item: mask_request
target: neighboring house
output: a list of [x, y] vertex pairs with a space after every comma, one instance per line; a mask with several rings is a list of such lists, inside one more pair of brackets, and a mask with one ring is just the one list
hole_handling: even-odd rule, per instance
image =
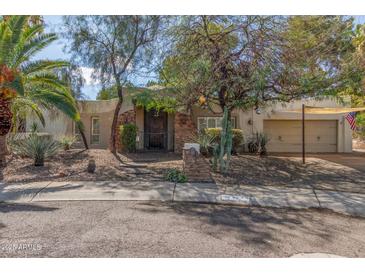
[[[208, 127], [212, 128], [220, 126], [222, 114], [214, 114], [209, 110], [194, 106], [190, 114], [180, 112], [172, 113], [149, 111], [135, 106], [130, 98], [126, 97], [123, 103], [119, 116], [118, 124], [127, 123], [135, 123], [138, 128], [137, 146], [138, 150], [153, 151], [159, 150], [164, 151], [172, 151], [180, 153], [184, 143], [192, 141], [195, 131]], [[267, 147], [269, 152], [300, 152], [302, 139], [301, 134], [301, 113], [285, 113], [286, 110], [300, 109], [303, 103], [308, 106], [327, 107], [335, 107], [344, 106], [333, 99], [315, 100], [307, 99], [284, 104], [278, 103], [260, 110], [260, 115], [253, 109], [248, 111], [236, 110], [232, 112], [232, 121], [235, 128], [242, 129], [247, 141], [251, 135], [257, 132], [262, 132], [268, 134], [269, 142]], [[306, 114], [306, 152], [352, 152], [352, 132], [347, 122], [344, 118], [345, 114], [322, 115]], [[87, 140], [91, 148], [107, 149], [109, 145], [112, 121], [117, 99], [100, 101], [79, 101], [81, 118], [84, 124]], [[52, 134], [56, 139], [66, 135], [78, 135], [73, 122], [62, 114], [50, 115], [46, 114], [46, 127], [41, 130]], [[120, 148], [119, 133], [115, 137]], [[27, 122], [28, 130], [31, 122]]]

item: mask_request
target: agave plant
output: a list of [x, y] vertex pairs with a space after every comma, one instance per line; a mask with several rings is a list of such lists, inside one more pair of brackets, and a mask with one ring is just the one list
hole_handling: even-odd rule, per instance
[[43, 166], [45, 159], [52, 156], [56, 154], [60, 147], [60, 143], [51, 139], [49, 136], [40, 136], [36, 133], [32, 133], [26, 138], [15, 140], [11, 143], [11, 145], [13, 152], [19, 155], [32, 158], [35, 166]]
[[16, 129], [16, 122], [26, 113], [33, 112], [40, 120], [43, 125], [44, 123], [41, 108], [56, 108], [78, 123], [80, 122], [80, 118], [75, 99], [73, 97], [67, 84], [58, 77], [55, 70], [68, 66], [68, 63], [63, 61], [39, 60], [34, 60], [33, 56], [57, 39], [56, 35], [52, 33], [44, 33], [44, 26], [41, 21], [34, 21], [30, 16], [5, 16], [0, 18], [0, 115], [0, 165], [5, 163], [6, 142], [5, 141], [6, 135], [12, 127]]

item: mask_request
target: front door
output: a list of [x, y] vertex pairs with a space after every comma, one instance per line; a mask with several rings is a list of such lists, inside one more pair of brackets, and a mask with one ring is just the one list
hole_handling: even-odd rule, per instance
[[154, 110], [145, 111], [145, 123], [144, 144], [146, 149], [157, 150], [163, 150], [167, 148], [167, 113], [162, 111], [158, 112]]

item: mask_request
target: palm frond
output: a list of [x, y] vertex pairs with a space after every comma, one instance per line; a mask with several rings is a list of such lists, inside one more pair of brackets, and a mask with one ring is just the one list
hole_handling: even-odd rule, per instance
[[16, 67], [20, 66], [22, 62], [29, 61], [30, 57], [34, 55], [46, 47], [51, 43], [57, 39], [57, 35], [52, 33], [48, 34], [44, 34], [38, 35], [30, 40], [24, 42], [24, 45], [20, 45], [16, 49], [15, 53], [14, 54], [13, 64], [12, 65]]
[[30, 77], [26, 77], [26, 81], [29, 86], [29, 84], [31, 85], [35, 84], [44, 87], [52, 88], [58, 90], [66, 91], [68, 90], [67, 83], [59, 79], [55, 74], [51, 73], [39, 73], [35, 75]]
[[70, 98], [69, 94], [66, 92], [67, 93], [56, 92], [48, 89], [46, 90], [38, 90], [32, 94], [32, 99], [38, 102], [42, 102], [43, 104], [48, 105], [47, 104], [55, 107], [73, 120], [76, 121], [80, 120], [80, 116], [75, 103], [72, 97]]
[[43, 126], [45, 126], [45, 121], [42, 110], [41, 109], [36, 103], [29, 98], [25, 97], [17, 97], [12, 101], [11, 110], [13, 114], [13, 120], [14, 128], [16, 128], [17, 121], [21, 119], [25, 119], [29, 114], [33, 114], [39, 119]]
[[28, 75], [35, 73], [48, 71], [59, 68], [63, 68], [69, 66], [69, 62], [65, 61], [53, 60], [39, 60], [35, 61], [32, 61], [24, 62], [20, 67], [23, 74]]

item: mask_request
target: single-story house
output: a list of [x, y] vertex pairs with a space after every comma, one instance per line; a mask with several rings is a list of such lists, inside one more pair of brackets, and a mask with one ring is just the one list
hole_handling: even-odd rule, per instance
[[[138, 126], [137, 148], [142, 151], [172, 151], [180, 153], [185, 142], [191, 142], [194, 133], [204, 128], [212, 128], [219, 127], [223, 114], [215, 114], [208, 110], [195, 105], [189, 114], [181, 112], [169, 113], [162, 111], [148, 111], [142, 107], [136, 107], [132, 99], [126, 97], [120, 110], [118, 123], [134, 123]], [[294, 101], [290, 103], [277, 103], [260, 110], [251, 109], [247, 111], [235, 110], [232, 114], [232, 121], [235, 128], [242, 129], [245, 136], [248, 137], [257, 132], [262, 132], [268, 135], [269, 139], [267, 147], [269, 152], [300, 152], [302, 147], [301, 113], [284, 112], [287, 110], [300, 109], [303, 103], [308, 106], [323, 107], [332, 107], [349, 106], [349, 102], [346, 104], [338, 102], [335, 98], [327, 98], [322, 100], [306, 99]], [[306, 114], [306, 151], [316, 153], [339, 153], [352, 151], [352, 132], [344, 114], [329, 114], [325, 115], [313, 114]], [[115, 107], [118, 99], [110, 100], [87, 100], [79, 101], [81, 119], [84, 124], [86, 137], [90, 147], [104, 149], [108, 148], [110, 141], [111, 126]], [[60, 113], [45, 113], [46, 127], [40, 127], [40, 131], [48, 132], [57, 138], [67, 135], [79, 135], [72, 121]], [[27, 120], [27, 127], [29, 130], [32, 122]], [[119, 145], [119, 135], [115, 136]]]

